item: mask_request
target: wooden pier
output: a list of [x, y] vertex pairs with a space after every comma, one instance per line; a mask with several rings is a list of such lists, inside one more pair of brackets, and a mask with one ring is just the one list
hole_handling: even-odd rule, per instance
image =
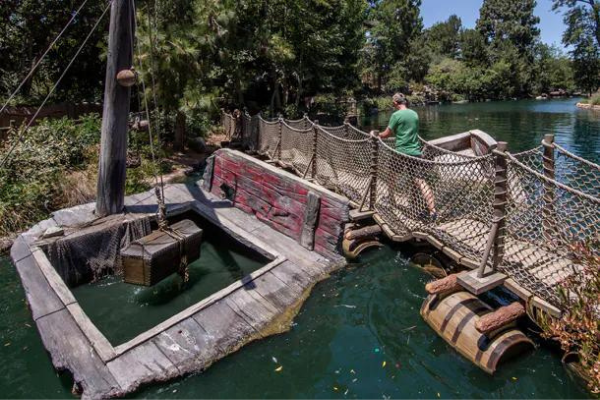
[[[238, 152], [222, 150], [212, 159], [203, 187], [196, 185], [167, 185], [165, 189], [168, 217], [194, 212], [220, 227], [237, 240], [272, 260], [266, 266], [210, 296], [118, 347], [111, 344], [86, 315], [67, 286], [45, 254], [41, 237], [49, 228], [61, 227], [66, 235], [101, 222], [94, 216], [94, 203], [55, 212], [53, 217], [38, 224], [19, 237], [12, 248], [11, 256], [21, 278], [29, 305], [44, 344], [57, 370], [70, 370], [77, 388], [85, 398], [124, 396], [145, 384], [164, 381], [208, 368], [211, 364], [254, 340], [286, 331], [314, 285], [345, 264], [345, 259], [339, 255], [343, 226], [349, 219], [349, 201], [344, 198], [278, 169]], [[235, 178], [226, 165], [235, 166], [238, 172], [251, 170], [260, 175], [260, 190], [251, 194], [242, 190], [243, 183], [239, 182], [237, 194], [230, 201], [217, 195], [223, 184]], [[153, 190], [126, 198], [126, 219], [155, 217], [157, 207]], [[283, 209], [269, 206], [270, 202], [282, 205]], [[314, 214], [315, 207], [319, 207], [319, 212]]]

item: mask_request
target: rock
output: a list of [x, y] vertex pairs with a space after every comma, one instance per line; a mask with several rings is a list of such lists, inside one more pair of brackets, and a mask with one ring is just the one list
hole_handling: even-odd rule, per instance
[[0, 254], [6, 253], [12, 246], [14, 242], [14, 238], [8, 237], [2, 237], [4, 238], [0, 238]]
[[61, 236], [65, 235], [64, 234], [64, 230], [60, 227], [50, 227], [42, 234], [41, 239], [46, 239]]
[[206, 151], [207, 149], [205, 140], [201, 137], [197, 137], [193, 138], [190, 138], [187, 143], [188, 147], [197, 152], [201, 153]]

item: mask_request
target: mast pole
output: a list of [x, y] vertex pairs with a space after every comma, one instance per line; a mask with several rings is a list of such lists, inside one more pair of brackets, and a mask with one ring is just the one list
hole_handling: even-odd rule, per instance
[[96, 215], [101, 217], [122, 212], [124, 208], [128, 121], [128, 117], [130, 109], [131, 84], [117, 81], [117, 76], [121, 71], [130, 70], [133, 64], [132, 46], [134, 33], [132, 0], [112, 0], [109, 32], [108, 49], [101, 136], [101, 143], [97, 189]]

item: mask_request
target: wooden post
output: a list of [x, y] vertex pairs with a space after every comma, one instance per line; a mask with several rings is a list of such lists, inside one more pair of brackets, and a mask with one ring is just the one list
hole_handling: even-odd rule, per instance
[[318, 141], [318, 120], [314, 121], [313, 129], [313, 133], [312, 154], [311, 177], [312, 179], [316, 179], [317, 175], [317, 153], [318, 149], [317, 145]]
[[278, 133], [278, 140], [277, 147], [275, 151], [275, 155], [274, 159], [276, 160], [280, 160], [281, 158], [282, 137], [283, 117], [281, 114], [279, 114], [278, 123], [279, 128]]
[[104, 104], [101, 134], [101, 143], [97, 189], [96, 215], [100, 217], [122, 212], [124, 208], [128, 119], [130, 104], [131, 88], [119, 85], [116, 78], [120, 71], [131, 68], [133, 64], [132, 46], [133, 34], [133, 17], [132, 2], [128, 0], [114, 0], [111, 7], [111, 14], [109, 32], [107, 66], [105, 83]]
[[374, 136], [371, 139], [371, 154], [370, 177], [371, 175], [370, 184], [370, 210], [374, 209], [376, 201], [376, 196], [378, 165], [378, 138]]
[[[543, 235], [547, 240], [551, 240], [555, 231], [555, 188], [552, 183], [544, 181], [544, 190], [543, 203], [544, 201], [542, 228], [543, 226]], [[542, 141], [543, 149], [543, 169], [545, 177], [551, 180], [555, 180], [555, 169], [554, 140], [554, 135], [550, 134], [547, 134]]]
[[502, 261], [504, 256], [504, 250], [506, 230], [506, 225], [505, 221], [506, 215], [507, 193], [507, 161], [505, 153], [507, 150], [507, 142], [498, 142], [495, 160], [496, 169], [495, 180], [495, 197], [493, 206], [494, 210], [493, 218], [495, 223], [497, 223], [497, 231], [495, 237], [493, 249], [493, 272], [497, 271], [497, 268]]

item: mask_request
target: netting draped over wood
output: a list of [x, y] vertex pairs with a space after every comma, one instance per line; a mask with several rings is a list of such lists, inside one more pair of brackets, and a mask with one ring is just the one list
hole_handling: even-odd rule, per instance
[[[598, 252], [600, 216], [600, 166], [574, 155], [558, 145], [545, 143], [537, 148], [517, 154], [494, 152], [481, 156], [451, 151], [421, 139], [422, 157], [413, 157], [395, 151], [393, 138], [381, 140], [348, 124], [335, 127], [316, 125], [307, 118], [293, 121], [280, 119], [268, 121], [259, 116], [251, 117], [247, 114], [242, 117], [246, 148], [253, 149], [297, 173], [347, 197], [358, 206], [373, 209], [395, 235], [404, 238], [425, 237], [472, 266], [485, 260], [491, 266], [491, 259], [484, 259], [485, 250], [494, 224], [503, 223], [498, 235], [504, 246], [498, 247], [498, 268], [524, 288], [547, 301], [559, 306], [557, 287], [566, 276], [583, 273], [586, 267], [577, 247], [592, 242]], [[237, 132], [231, 121], [224, 117], [224, 129]], [[432, 218], [429, 211], [433, 200], [437, 216]]]
[[54, 240], [47, 244], [46, 252], [50, 261], [62, 278], [68, 285], [73, 286], [99, 279], [108, 274], [120, 274], [122, 268], [120, 250], [126, 247], [132, 242], [151, 233], [150, 217], [146, 216], [142, 217], [125, 214], [119, 214], [101, 220], [88, 226], [70, 228], [74, 232], [69, 232], [63, 237]]

